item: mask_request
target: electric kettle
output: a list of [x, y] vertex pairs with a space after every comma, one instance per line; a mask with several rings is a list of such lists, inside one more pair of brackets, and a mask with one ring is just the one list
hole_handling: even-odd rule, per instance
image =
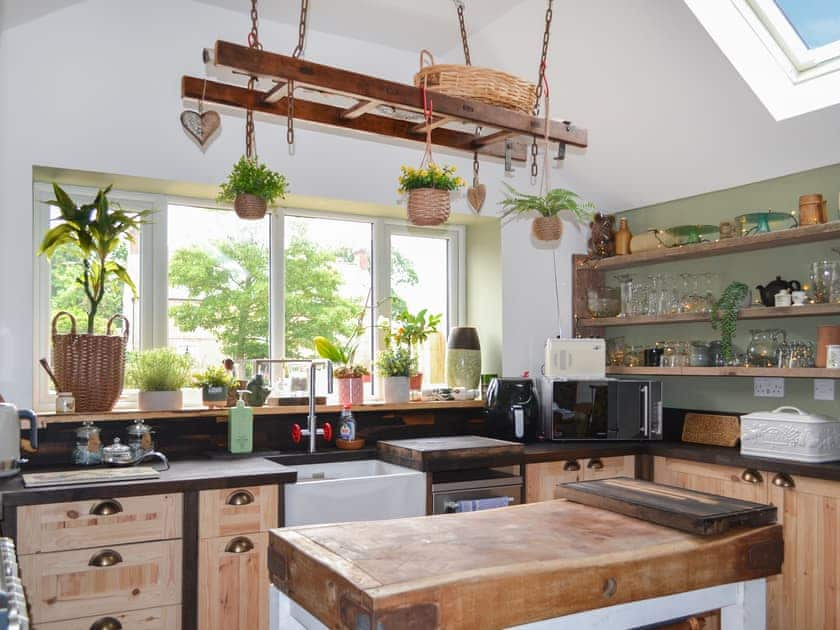
[[0, 403], [0, 477], [8, 477], [18, 474], [21, 463], [25, 463], [26, 459], [21, 459], [21, 419], [28, 419], [30, 423], [30, 441], [32, 449], [38, 449], [37, 416], [32, 410], [18, 410], [13, 404], [5, 403]]

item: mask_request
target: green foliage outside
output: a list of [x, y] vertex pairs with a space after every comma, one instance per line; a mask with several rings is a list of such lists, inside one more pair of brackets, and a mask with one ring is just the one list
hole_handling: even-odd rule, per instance
[[126, 374], [126, 386], [147, 392], [156, 391], [177, 391], [189, 384], [192, 361], [188, 355], [178, 354], [173, 348], [163, 347], [130, 354], [128, 358]]

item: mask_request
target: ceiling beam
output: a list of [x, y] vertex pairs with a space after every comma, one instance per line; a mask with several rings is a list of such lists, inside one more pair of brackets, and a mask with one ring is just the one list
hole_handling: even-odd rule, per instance
[[429, 124], [425, 123], [421, 123], [414, 126], [411, 128], [412, 133], [426, 133], [428, 129], [434, 130], [435, 129], [456, 120], [450, 116], [444, 116], [435, 119]]
[[366, 114], [373, 110], [381, 104], [379, 101], [371, 100], [362, 100], [343, 111], [341, 117], [346, 120], [357, 118]]

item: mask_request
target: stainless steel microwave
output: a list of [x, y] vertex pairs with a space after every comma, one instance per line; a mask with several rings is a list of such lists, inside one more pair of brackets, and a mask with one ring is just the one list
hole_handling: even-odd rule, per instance
[[604, 379], [594, 380], [569, 380], [544, 377], [540, 382], [540, 391], [543, 431], [546, 439], [558, 441], [575, 440], [662, 440], [662, 385], [661, 381]]

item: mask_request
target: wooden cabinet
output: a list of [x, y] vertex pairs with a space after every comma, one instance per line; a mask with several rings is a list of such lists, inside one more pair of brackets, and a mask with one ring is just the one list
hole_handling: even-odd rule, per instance
[[166, 607], [119, 613], [102, 616], [95, 616], [55, 622], [38, 624], [37, 630], [108, 630], [112, 629], [123, 630], [181, 630], [181, 606], [168, 606]]
[[635, 477], [635, 456], [618, 456], [614, 457], [580, 459], [528, 464], [526, 468], [526, 499], [528, 503], [555, 499], [555, 486], [564, 483], [568, 483], [584, 480], [590, 480], [621, 476]]
[[199, 538], [230, 536], [240, 533], [264, 531], [277, 526], [278, 512], [278, 486], [252, 486], [239, 488], [202, 491], [199, 496]]
[[670, 458], [654, 457], [654, 482], [723, 496], [762, 503], [768, 503], [766, 474], [756, 470], [700, 463]]

